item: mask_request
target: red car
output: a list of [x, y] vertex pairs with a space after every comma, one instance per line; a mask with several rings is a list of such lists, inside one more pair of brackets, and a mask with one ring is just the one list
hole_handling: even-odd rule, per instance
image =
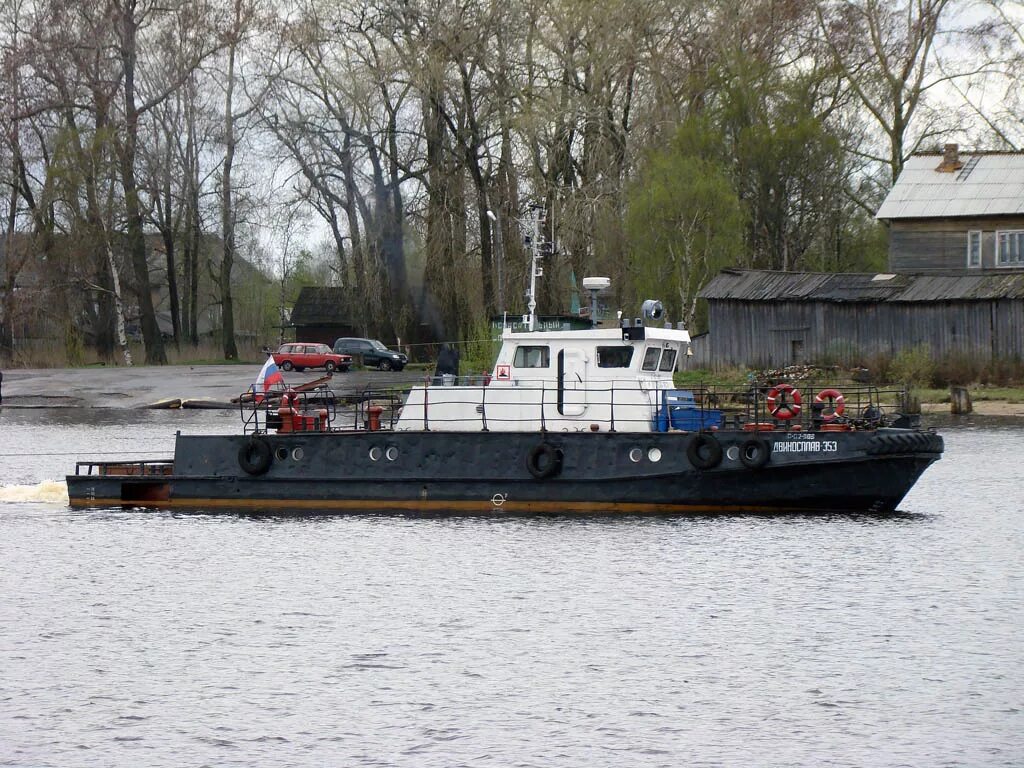
[[344, 372], [350, 369], [352, 361], [352, 356], [345, 354], [336, 354], [327, 344], [311, 343], [288, 343], [281, 346], [273, 355], [275, 363], [285, 371], [301, 371], [307, 368], [322, 368], [330, 373], [336, 370]]

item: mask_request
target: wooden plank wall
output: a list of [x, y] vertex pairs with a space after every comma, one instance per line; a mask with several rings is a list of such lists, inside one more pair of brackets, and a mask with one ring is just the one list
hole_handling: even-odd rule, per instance
[[973, 230], [982, 231], [982, 269], [996, 268], [996, 247], [995, 234], [997, 230], [1024, 230], [1024, 217], [1008, 216], [997, 219], [962, 219], [894, 221], [890, 223], [889, 240], [889, 267], [892, 271], [901, 272], [958, 271], [967, 269], [967, 232]]
[[706, 353], [709, 366], [716, 368], [740, 365], [776, 367], [803, 362], [832, 361], [847, 365], [863, 364], [877, 354], [891, 355], [926, 343], [935, 359], [954, 352], [979, 360], [989, 360], [993, 357], [1024, 357], [1024, 300], [912, 303], [764, 302], [709, 301], [710, 334]]

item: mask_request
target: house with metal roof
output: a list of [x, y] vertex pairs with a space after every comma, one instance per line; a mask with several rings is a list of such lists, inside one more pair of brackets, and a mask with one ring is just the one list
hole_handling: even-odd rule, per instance
[[947, 144], [943, 153], [916, 153], [908, 159], [900, 175], [876, 214], [876, 218], [886, 222], [889, 228], [889, 269], [896, 272], [1024, 270], [1024, 152], [983, 152], [961, 153], [957, 144]]

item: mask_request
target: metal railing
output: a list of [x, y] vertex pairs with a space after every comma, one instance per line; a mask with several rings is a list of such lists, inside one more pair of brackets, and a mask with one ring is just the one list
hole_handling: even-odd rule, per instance
[[[579, 415], [560, 413], [560, 400], [551, 382], [536, 382], [536, 386], [490, 387], [483, 376], [471, 376], [422, 387], [422, 403], [409, 404], [409, 390], [395, 387], [371, 387], [354, 392], [336, 394], [326, 386], [298, 394], [297, 412], [327, 411], [326, 422], [317, 425], [316, 431], [395, 430], [403, 408], [412, 408], [417, 428], [427, 431], [466, 426], [467, 421], [475, 421], [481, 431], [500, 430], [514, 424], [542, 431], [567, 428], [566, 424], [597, 431], [649, 431], [730, 429], [799, 431], [804, 430], [873, 429], [888, 425], [915, 426], [917, 418], [907, 417], [907, 395], [903, 389], [854, 384], [837, 387], [825, 382], [754, 383], [744, 388], [705, 386], [671, 388], [640, 383], [609, 382], [565, 391], [576, 399], [568, 406], [583, 409]], [[260, 401], [241, 404], [245, 433], [282, 429], [276, 410], [281, 397], [275, 394]], [[522, 401], [523, 392], [537, 393], [535, 402]]]

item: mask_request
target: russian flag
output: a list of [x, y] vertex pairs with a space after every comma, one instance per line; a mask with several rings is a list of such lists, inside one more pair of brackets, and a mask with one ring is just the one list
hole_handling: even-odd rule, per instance
[[[284, 385], [284, 379], [283, 375], [275, 363], [273, 356], [268, 356], [267, 360], [261, 370], [258, 376], [253, 389], [259, 393], [260, 389], [264, 395], [268, 393], [274, 384]], [[256, 397], [261, 397], [258, 393]]]

